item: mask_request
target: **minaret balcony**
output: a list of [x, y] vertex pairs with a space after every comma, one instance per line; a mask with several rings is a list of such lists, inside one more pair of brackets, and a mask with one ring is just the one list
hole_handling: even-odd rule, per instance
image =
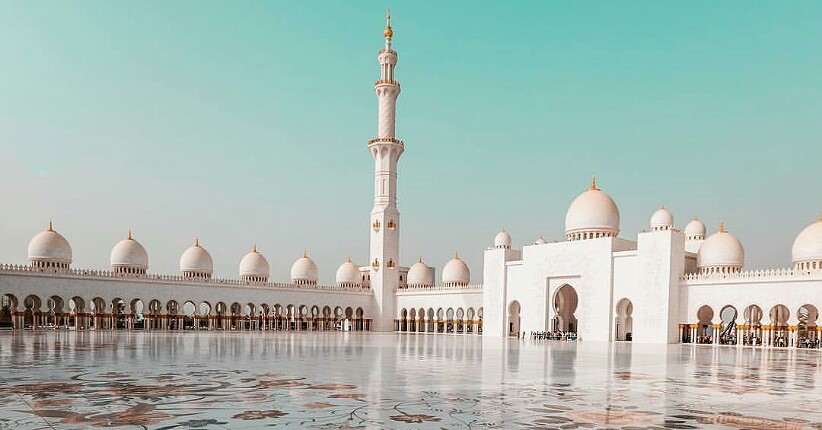
[[397, 139], [393, 137], [380, 137], [369, 140], [369, 145], [377, 143], [393, 143], [398, 144], [404, 147], [404, 142], [401, 140]]
[[392, 80], [378, 80], [373, 84], [376, 86], [387, 85], [391, 85], [395, 86], [400, 87], [400, 86], [399, 82]]

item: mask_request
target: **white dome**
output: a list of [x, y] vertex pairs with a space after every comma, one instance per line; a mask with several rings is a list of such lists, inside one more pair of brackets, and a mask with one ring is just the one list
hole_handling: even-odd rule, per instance
[[443, 267], [442, 280], [446, 286], [457, 285], [468, 285], [470, 281], [470, 272], [466, 263], [459, 258], [458, 254]]
[[411, 266], [407, 275], [407, 284], [410, 286], [419, 286], [430, 287], [434, 285], [433, 273], [429, 267], [420, 259], [418, 262]]
[[182, 255], [180, 261], [180, 269], [184, 276], [210, 277], [213, 271], [213, 261], [211, 256], [204, 248], [199, 245], [199, 241], [197, 238], [194, 245], [186, 249]]
[[131, 231], [129, 231], [127, 238], [122, 240], [115, 245], [110, 254], [110, 262], [112, 267], [116, 272], [119, 269], [138, 269], [142, 271], [146, 270], [148, 266], [148, 255], [146, 249], [137, 241], [132, 236]]
[[706, 225], [696, 217], [687, 224], [684, 231], [685, 235], [688, 240], [704, 240], [706, 233]]
[[495, 248], [507, 249], [511, 249], [512, 240], [510, 235], [502, 228], [499, 233], [495, 236], [494, 243]]
[[308, 257], [307, 253], [304, 252], [302, 257], [296, 260], [291, 269], [291, 281], [297, 284], [316, 284], [318, 279], [318, 269], [313, 260]]
[[718, 232], [707, 238], [700, 248], [697, 255], [697, 265], [703, 271], [728, 271], [733, 272], [738, 271], [744, 266], [744, 249], [740, 241], [732, 234], [725, 231], [724, 224], [720, 223], [720, 228]]
[[540, 245], [545, 244], [548, 242], [543, 238], [545, 237], [541, 236], [533, 243], [536, 245]]
[[822, 268], [822, 218], [808, 226], [799, 233], [794, 242], [792, 248], [792, 263], [819, 262], [815, 268]]
[[610, 196], [598, 189], [593, 178], [591, 187], [576, 198], [571, 204], [566, 214], [565, 223], [565, 229], [568, 240], [573, 240], [603, 237], [616, 237], [619, 232], [620, 219], [618, 207]]
[[265, 282], [268, 280], [270, 272], [270, 267], [268, 261], [262, 254], [257, 251], [256, 244], [251, 252], [247, 253], [241, 260], [239, 267], [239, 273], [241, 280], [257, 282]]
[[651, 230], [669, 230], [673, 227], [674, 221], [673, 216], [670, 211], [663, 206], [661, 206], [658, 210], [653, 213], [650, 219], [650, 226]]
[[66, 269], [72, 260], [72, 251], [69, 243], [64, 237], [54, 230], [50, 221], [48, 229], [41, 232], [33, 237], [28, 246], [28, 258], [34, 265], [45, 267], [45, 263], [54, 263]]
[[343, 286], [359, 286], [361, 283], [361, 275], [359, 266], [353, 263], [349, 257], [345, 262], [340, 265], [336, 273], [336, 284]]

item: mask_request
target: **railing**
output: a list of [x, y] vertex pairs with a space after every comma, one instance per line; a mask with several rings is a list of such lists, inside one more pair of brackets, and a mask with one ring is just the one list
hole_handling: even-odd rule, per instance
[[376, 80], [374, 84], [375, 86], [380, 85], [394, 85], [398, 87], [400, 86], [399, 82], [391, 80]]
[[0, 263], [0, 272], [22, 272], [43, 275], [95, 278], [105, 278], [128, 279], [137, 281], [146, 280], [151, 281], [176, 282], [194, 284], [223, 285], [241, 286], [255, 288], [274, 288], [298, 290], [369, 292], [370, 287], [364, 287], [333, 285], [310, 285], [289, 283], [244, 281], [239, 279], [187, 277], [181, 275], [155, 274], [136, 275], [116, 273], [109, 270], [76, 269], [62, 270], [53, 270], [37, 268], [26, 265], [20, 265]]
[[383, 142], [394, 143], [404, 146], [404, 142], [401, 140], [391, 137], [380, 137], [369, 140], [369, 145], [375, 143]]
[[802, 270], [796, 269], [769, 269], [765, 270], [756, 270], [744, 271], [737, 273], [689, 273], [684, 275], [680, 280], [687, 281], [703, 281], [726, 280], [731, 281], [735, 280], [768, 279], [796, 278], [813, 277], [822, 277], [822, 269], [806, 269]]
[[480, 291], [484, 288], [482, 284], [471, 284], [467, 285], [459, 285], [447, 286], [443, 285], [431, 286], [409, 286], [402, 288], [397, 288], [396, 290], [397, 292], [408, 291], [418, 292], [423, 291], [446, 291], [463, 290]]

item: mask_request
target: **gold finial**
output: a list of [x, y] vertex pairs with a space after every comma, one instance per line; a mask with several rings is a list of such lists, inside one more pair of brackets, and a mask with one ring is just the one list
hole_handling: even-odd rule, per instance
[[257, 250], [256, 243], [253, 243], [252, 251], [253, 253], [257, 253], [258, 252]]
[[456, 259], [460, 259], [458, 250], [456, 253], [455, 251], [454, 258]]
[[303, 258], [308, 258], [308, 255], [307, 250], [304, 250], [303, 254], [302, 255]]
[[822, 210], [820, 210], [819, 213], [818, 220], [816, 221], [822, 222]]
[[596, 177], [594, 176], [592, 176], [591, 181], [590, 190], [598, 190], [597, 186], [596, 185]]
[[424, 263], [423, 260], [422, 254], [421, 256], [420, 254], [418, 261], [420, 263]]
[[197, 237], [195, 237], [195, 242], [194, 246], [197, 247], [201, 246], [200, 245], [199, 242], [199, 238]]
[[726, 233], [726, 230], [724, 225], [724, 221], [720, 221], [719, 230], [720, 233]]
[[53, 223], [52, 220], [49, 220], [48, 231], [54, 231], [53, 227]]
[[665, 209], [665, 208], [664, 204], [660, 204], [660, 209]]
[[128, 232], [127, 239], [129, 240], [133, 240], [132, 230], [129, 227]]
[[348, 263], [352, 263], [352, 261], [350, 257], [351, 256], [348, 256], [346, 262]]
[[393, 30], [390, 23], [391, 19], [390, 13], [390, 9], [387, 10], [386, 19], [386, 27], [384, 31], [384, 37], [387, 38], [392, 38], [393, 36]]
[[693, 220], [696, 221], [698, 221], [698, 219], [699, 221], [698, 216], [694, 216]]

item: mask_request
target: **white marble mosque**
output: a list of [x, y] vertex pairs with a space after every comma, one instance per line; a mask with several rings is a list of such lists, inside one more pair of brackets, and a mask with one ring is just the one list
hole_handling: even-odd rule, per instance
[[290, 280], [269, 279], [269, 261], [255, 248], [240, 259], [237, 279], [219, 279], [212, 277], [212, 257], [198, 239], [181, 254], [179, 274], [151, 273], [149, 253], [130, 232], [111, 249], [111, 268], [89, 269], [73, 267], [71, 243], [51, 224], [33, 237], [28, 247], [28, 264], [0, 264], [0, 327], [23, 329], [120, 330], [343, 331], [409, 332], [476, 335], [488, 337], [560, 335], [586, 341], [631, 341], [647, 343], [710, 343], [783, 347], [819, 347], [822, 325], [818, 325], [819, 308], [822, 303], [822, 218], [799, 227], [792, 251], [793, 267], [746, 271], [743, 242], [733, 234], [733, 223], [721, 224], [712, 232], [696, 217], [679, 230], [672, 214], [662, 206], [651, 214], [648, 229], [626, 238], [621, 236], [619, 207], [594, 181], [569, 206], [565, 220], [566, 241], [550, 243], [541, 238], [516, 249], [509, 234], [501, 230], [485, 252], [483, 267], [474, 269], [474, 276], [458, 254], [442, 268], [440, 277], [421, 259], [405, 267], [399, 253], [401, 221], [397, 204], [399, 159], [407, 147], [395, 134], [395, 108], [401, 87], [394, 74], [399, 54], [392, 47], [393, 30], [389, 18], [384, 33], [384, 46], [378, 53], [381, 77], [373, 84], [378, 101], [378, 135], [367, 144], [375, 162], [374, 205], [370, 215], [370, 258], [361, 266], [348, 259], [338, 266], [335, 285], [318, 284], [318, 267], [306, 252], [293, 263]]

